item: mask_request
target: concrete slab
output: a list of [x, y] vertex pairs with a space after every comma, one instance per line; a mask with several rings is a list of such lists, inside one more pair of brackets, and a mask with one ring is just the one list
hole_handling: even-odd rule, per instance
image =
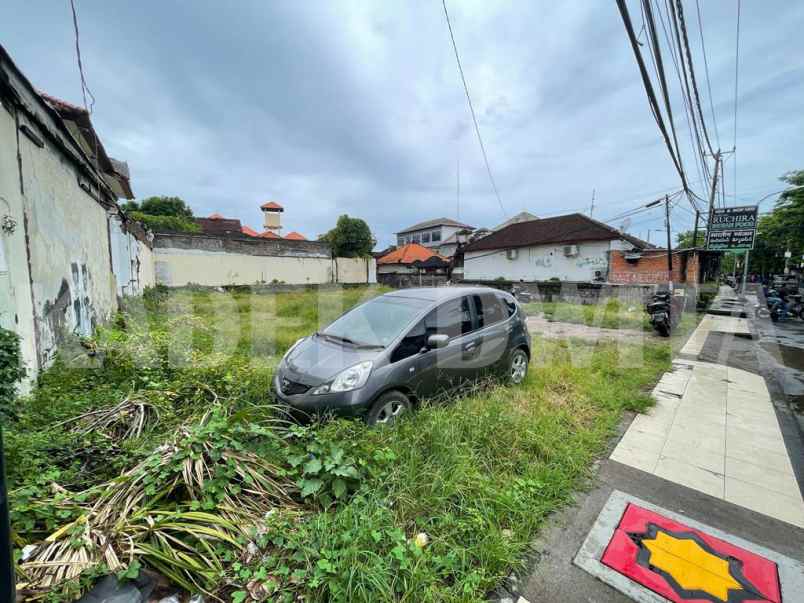
[[776, 565], [782, 602], [795, 600], [804, 590], [804, 565], [799, 561], [735, 535], [697, 521], [689, 517], [658, 506], [615, 489], [610, 495], [574, 559], [573, 563], [598, 579], [608, 584], [634, 601], [654, 603], [667, 602], [666, 598], [601, 562], [617, 527], [630, 503], [714, 538], [771, 562]]

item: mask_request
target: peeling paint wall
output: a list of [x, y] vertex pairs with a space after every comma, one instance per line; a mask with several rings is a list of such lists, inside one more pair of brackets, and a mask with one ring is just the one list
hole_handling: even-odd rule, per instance
[[[31, 377], [50, 364], [55, 357], [60, 342], [66, 334], [90, 335], [95, 326], [108, 318], [117, 307], [116, 285], [112, 268], [106, 210], [79, 186], [78, 168], [37, 124], [22, 111], [0, 109], [0, 195], [4, 199], [0, 206], [0, 213], [6, 212], [17, 225], [14, 234], [1, 236], [10, 269], [0, 279], [0, 324], [11, 327], [23, 338], [23, 358]], [[35, 137], [23, 134], [18, 127], [25, 126]]]
[[545, 281], [555, 277], [562, 281], [591, 282], [595, 280], [597, 271], [605, 279], [608, 273], [609, 251], [620, 242], [601, 241], [577, 243], [578, 253], [570, 257], [564, 255], [564, 245], [550, 245], [519, 248], [515, 259], [508, 259], [505, 250], [493, 253], [487, 251], [467, 252], [464, 258], [464, 279], [474, 281], [492, 281], [499, 278], [514, 281]]
[[118, 296], [134, 296], [141, 295], [144, 289], [155, 285], [154, 265], [153, 254], [144, 234], [139, 228], [129, 222], [124, 222], [119, 214], [109, 215], [109, 227], [113, 266], [116, 282]]

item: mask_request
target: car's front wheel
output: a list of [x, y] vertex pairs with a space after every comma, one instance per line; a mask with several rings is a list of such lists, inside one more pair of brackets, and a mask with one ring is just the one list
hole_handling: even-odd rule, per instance
[[522, 348], [517, 348], [511, 355], [509, 370], [509, 381], [513, 384], [519, 384], [526, 378], [528, 367], [528, 357], [526, 353]]
[[384, 394], [377, 399], [372, 406], [367, 416], [366, 420], [369, 425], [384, 425], [391, 424], [403, 415], [410, 412], [412, 408], [409, 398], [403, 393], [399, 391], [391, 391]]

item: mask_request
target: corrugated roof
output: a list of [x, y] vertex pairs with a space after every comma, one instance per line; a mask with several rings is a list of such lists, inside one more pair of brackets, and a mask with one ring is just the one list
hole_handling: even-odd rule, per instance
[[399, 231], [395, 234], [401, 234], [435, 227], [440, 225], [466, 228], [474, 230], [474, 227], [468, 225], [448, 218], [438, 218], [421, 222], [402, 230]]
[[284, 209], [281, 205], [276, 202], [272, 201], [265, 203], [261, 205], [261, 209], [270, 209], [275, 210], [284, 211]]
[[285, 239], [292, 240], [307, 240], [306, 237], [295, 231], [291, 231], [291, 232], [284, 236]]
[[441, 257], [433, 251], [421, 245], [415, 243], [411, 243], [401, 247], [376, 260], [378, 264], [412, 264], [413, 262], [426, 260], [434, 256]]
[[582, 214], [574, 213], [567, 215], [515, 223], [469, 244], [466, 248], [467, 252], [552, 244], [572, 244], [585, 241], [607, 241], [619, 239], [625, 240], [639, 248], [651, 248], [650, 244]]

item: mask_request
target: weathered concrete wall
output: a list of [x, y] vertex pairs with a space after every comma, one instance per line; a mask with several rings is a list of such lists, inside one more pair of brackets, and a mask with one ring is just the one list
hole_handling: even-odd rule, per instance
[[179, 249], [156, 247], [154, 253], [157, 283], [172, 287], [185, 286], [191, 284], [211, 286], [250, 285], [264, 283], [311, 284], [331, 283], [333, 276], [333, 267], [330, 258], [279, 256], [264, 256], [190, 249]]
[[598, 271], [605, 280], [608, 270], [608, 255], [612, 246], [609, 241], [578, 243], [578, 255], [571, 257], [564, 256], [564, 245], [550, 245], [519, 248], [516, 259], [508, 260], [505, 249], [497, 252], [479, 251], [466, 253], [464, 259], [464, 279], [475, 281], [492, 281], [499, 278], [511, 281], [546, 281], [552, 278], [557, 278], [563, 281], [586, 282], [594, 281]]
[[117, 309], [116, 286], [112, 269], [107, 211], [80, 187], [75, 167], [50, 148], [41, 149], [25, 138], [20, 138], [20, 145], [27, 226], [39, 362], [40, 367], [45, 367], [53, 360], [60, 340], [67, 332], [89, 337], [96, 325], [107, 319]]
[[376, 261], [373, 257], [365, 258], [346, 258], [340, 257], [335, 259], [337, 282], [344, 284], [373, 283], [377, 283], [377, 270]]
[[16, 332], [21, 338], [21, 353], [24, 364], [29, 371], [35, 371], [37, 364], [33, 307], [25, 241], [25, 214], [21, 193], [16, 154], [16, 130], [14, 116], [6, 108], [0, 107], [0, 327]]
[[216, 237], [203, 235], [161, 234], [155, 235], [153, 252], [157, 283], [173, 287], [195, 284], [209, 286], [251, 285], [263, 283], [310, 284], [323, 284], [337, 282], [345, 284], [362, 283], [376, 283], [376, 261], [372, 258], [331, 258], [330, 247], [325, 243], [309, 241], [283, 241], [256, 239], [241, 237]]
[[155, 284], [153, 257], [146, 234], [138, 225], [129, 221], [124, 221], [118, 213], [109, 217], [110, 238], [112, 253], [112, 261], [116, 280], [117, 292], [118, 296], [133, 296], [140, 295], [144, 289]]

